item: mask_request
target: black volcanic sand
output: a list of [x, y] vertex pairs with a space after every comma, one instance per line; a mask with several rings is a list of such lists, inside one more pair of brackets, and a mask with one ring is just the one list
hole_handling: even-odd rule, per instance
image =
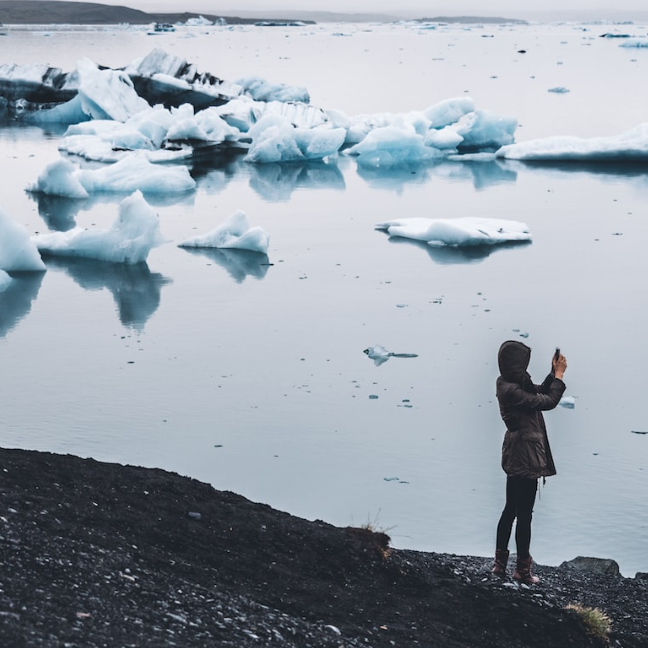
[[560, 648], [608, 645], [588, 635], [578, 616], [564, 608], [570, 601], [601, 608], [612, 620], [612, 645], [640, 648], [648, 645], [647, 619], [648, 581], [540, 566], [535, 570], [543, 579], [540, 585], [529, 588], [490, 575], [491, 559], [390, 549], [388, 535], [370, 529], [338, 528], [320, 521], [310, 522], [174, 473], [33, 451], [0, 449], [0, 546], [0, 635], [2, 647], [162, 647], [203, 648], [216, 646], [365, 647], [417, 646], [501, 648]]

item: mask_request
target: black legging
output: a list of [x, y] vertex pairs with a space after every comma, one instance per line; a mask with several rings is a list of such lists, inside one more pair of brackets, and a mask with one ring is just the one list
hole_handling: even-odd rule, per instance
[[537, 489], [537, 479], [532, 479], [516, 476], [508, 476], [506, 484], [506, 504], [499, 521], [497, 528], [496, 549], [501, 550], [507, 550], [514, 520], [517, 519], [515, 538], [518, 558], [525, 559], [529, 557], [529, 552], [531, 536], [531, 523], [533, 510]]

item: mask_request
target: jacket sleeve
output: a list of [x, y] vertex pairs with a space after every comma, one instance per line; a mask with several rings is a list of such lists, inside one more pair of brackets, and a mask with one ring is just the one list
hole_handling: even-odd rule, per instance
[[541, 384], [535, 386], [540, 393], [547, 394], [550, 392], [550, 389], [555, 378], [553, 372], [550, 372]]
[[514, 385], [508, 390], [505, 397], [506, 405], [510, 407], [544, 411], [554, 409], [558, 404], [566, 388], [564, 382], [558, 378], [552, 377], [551, 384], [548, 385], [548, 392], [533, 394], [526, 391], [520, 386]]

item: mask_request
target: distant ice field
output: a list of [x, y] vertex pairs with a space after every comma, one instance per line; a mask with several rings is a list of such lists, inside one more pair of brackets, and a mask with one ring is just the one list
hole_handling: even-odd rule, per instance
[[[317, 163], [252, 165], [235, 156], [188, 168], [197, 188], [186, 194], [147, 197], [168, 243], [152, 248], [145, 266], [48, 257], [45, 274], [21, 275], [0, 293], [0, 353], [4, 402], [0, 419], [1, 444], [174, 470], [301, 516], [342, 525], [370, 522], [389, 530], [395, 546], [490, 556], [504, 495], [504, 474], [498, 466], [503, 429], [494, 397], [497, 347], [506, 339], [519, 339], [532, 346], [531, 375], [541, 381], [557, 344], [568, 358], [567, 392], [574, 404], [545, 414], [559, 475], [548, 479], [535, 508], [532, 553], [540, 563], [553, 564], [581, 555], [615, 558], [627, 576], [647, 569], [648, 414], [644, 404], [648, 276], [648, 167], [634, 163], [532, 163], [500, 159], [410, 164], [386, 170], [363, 168], [350, 156]], [[307, 87], [314, 105], [355, 114], [417, 110], [465, 93], [481, 108], [518, 119], [516, 142], [561, 135], [588, 138], [616, 136], [648, 121], [648, 48], [625, 47], [605, 32], [644, 38], [647, 25], [575, 24], [486, 27], [326, 24], [303, 27], [181, 27], [173, 33], [148, 37], [145, 28], [9, 28], [0, 41], [0, 62], [46, 63], [70, 70], [81, 57], [117, 68], [159, 46], [228, 81], [255, 74], [272, 82]], [[59, 159], [60, 128], [0, 127], [1, 209], [33, 235], [70, 230], [75, 226], [109, 229], [125, 196], [102, 194], [75, 201], [26, 193], [47, 165]], [[448, 219], [460, 217], [502, 219], [527, 224], [532, 242], [451, 250], [386, 235], [375, 225], [409, 218]], [[248, 251], [180, 248], [175, 244], [212, 231], [239, 210], [271, 236], [266, 260]], [[392, 357], [378, 365], [362, 351], [377, 345], [412, 358]]]

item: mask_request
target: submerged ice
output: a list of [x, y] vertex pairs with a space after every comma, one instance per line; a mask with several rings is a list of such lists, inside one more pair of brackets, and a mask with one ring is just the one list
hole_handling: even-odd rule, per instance
[[56, 232], [33, 236], [32, 241], [40, 251], [47, 254], [71, 257], [78, 257], [118, 263], [133, 264], [145, 262], [151, 249], [162, 244], [165, 240], [161, 233], [157, 214], [148, 204], [140, 192], [136, 192], [121, 202], [116, 220], [110, 228], [103, 230], [91, 230], [78, 227], [66, 232]]

